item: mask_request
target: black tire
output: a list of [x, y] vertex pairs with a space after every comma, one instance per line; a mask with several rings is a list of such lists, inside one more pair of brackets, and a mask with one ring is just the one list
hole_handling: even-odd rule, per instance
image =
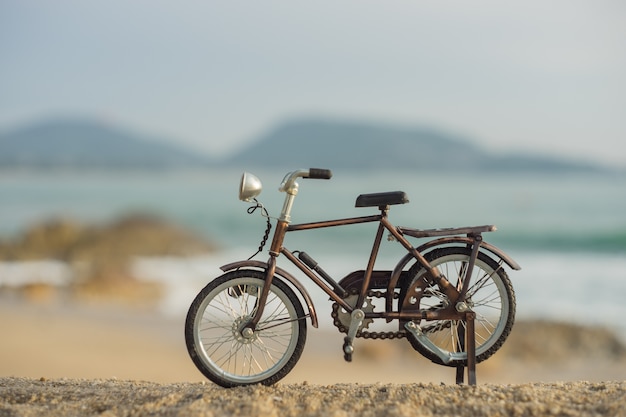
[[[514, 323], [516, 303], [513, 287], [502, 265], [484, 253], [480, 252], [475, 264], [468, 291], [468, 303], [472, 311], [476, 313], [475, 325], [476, 333], [476, 357], [477, 363], [484, 361], [495, 353], [503, 344], [509, 335]], [[464, 350], [464, 339], [458, 336], [465, 333], [465, 321], [445, 320], [432, 321], [422, 320], [419, 324], [425, 335], [441, 350], [451, 355], [452, 360], [446, 364], [429, 348], [413, 337], [409, 335], [408, 339], [414, 349], [435, 363], [452, 367], [467, 366], [467, 354]], [[417, 263], [409, 269], [408, 285], [403, 288], [400, 295], [401, 305], [405, 305], [405, 296], [413, 297], [412, 302], [419, 304], [410, 307], [410, 311], [438, 308], [449, 301], [433, 282], [427, 282], [428, 273]], [[450, 282], [460, 288], [459, 272], [470, 258], [471, 249], [464, 247], [445, 247], [432, 250], [424, 256], [430, 264], [437, 267]], [[420, 280], [420, 297], [415, 297], [411, 294], [407, 294], [408, 290], [416, 284]], [[404, 330], [405, 321], [401, 321], [399, 329]]]
[[255, 384], [271, 385], [283, 378], [295, 365], [301, 356], [306, 340], [306, 318], [301, 304], [294, 292], [282, 281], [274, 276], [263, 314], [253, 335], [243, 337], [240, 331], [244, 324], [252, 315], [260, 291], [264, 284], [264, 272], [253, 270], [238, 270], [229, 272], [213, 280], [198, 294], [190, 306], [185, 325], [185, 340], [190, 357], [198, 369], [209, 379], [217, 384], [227, 388]]

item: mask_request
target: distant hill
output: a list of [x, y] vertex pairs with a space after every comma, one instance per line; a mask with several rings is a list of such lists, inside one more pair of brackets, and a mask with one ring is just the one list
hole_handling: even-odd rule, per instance
[[5, 133], [0, 133], [0, 167], [59, 168], [128, 168], [139, 169], [205, 166], [211, 164], [208, 158], [166, 142], [145, 136], [131, 133], [115, 127], [87, 120], [73, 120], [55, 120], [27, 126]]
[[398, 169], [415, 171], [422, 170], [457, 172], [587, 172], [604, 171], [601, 167], [591, 164], [578, 163], [561, 159], [520, 154], [502, 155], [491, 153], [473, 144], [471, 140], [434, 129], [416, 127], [410, 128], [364, 122], [317, 119], [293, 120], [279, 125], [236, 154], [218, 160], [162, 140], [128, 132], [123, 129], [86, 120], [73, 120], [69, 119], [29, 125], [11, 132], [0, 132], [0, 168], [24, 167], [40, 169], [50, 168], [155, 169], [172, 168], [227, 167], [292, 169], [314, 167], [348, 170], [381, 170]]
[[293, 121], [280, 125], [256, 141], [249, 147], [230, 157], [225, 163], [232, 165], [295, 168], [315, 167], [371, 170], [375, 169], [440, 170], [463, 172], [488, 171], [535, 171], [552, 172], [575, 171], [602, 171], [600, 167], [591, 164], [579, 163], [553, 158], [519, 154], [501, 155], [490, 153], [474, 145], [470, 140], [434, 129], [422, 128], [403, 128], [390, 125], [315, 119]]

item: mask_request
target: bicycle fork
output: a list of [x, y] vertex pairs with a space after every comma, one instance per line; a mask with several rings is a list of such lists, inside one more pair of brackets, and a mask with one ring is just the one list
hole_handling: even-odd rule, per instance
[[264, 284], [255, 306], [254, 313], [250, 319], [241, 329], [241, 333], [245, 337], [244, 333], [251, 334], [250, 330], [254, 331], [260, 320], [266, 304], [276, 267], [277, 258], [280, 252], [288, 224], [288, 221], [278, 220], [271, 247], [269, 251], [270, 255], [268, 262], [268, 266], [265, 272], [265, 277]]

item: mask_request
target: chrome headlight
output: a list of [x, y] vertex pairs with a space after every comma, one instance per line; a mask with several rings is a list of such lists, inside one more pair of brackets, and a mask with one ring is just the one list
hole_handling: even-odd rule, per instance
[[254, 198], [260, 194], [262, 190], [262, 185], [260, 180], [255, 175], [245, 172], [244, 172], [241, 178], [239, 190], [239, 199], [246, 202], [252, 202]]

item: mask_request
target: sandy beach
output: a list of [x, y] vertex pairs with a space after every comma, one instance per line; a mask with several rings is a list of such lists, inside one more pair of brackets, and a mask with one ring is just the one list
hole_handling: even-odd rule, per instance
[[18, 378], [1, 378], [0, 383], [0, 415], [29, 417], [48, 416], [186, 416], [220, 417], [239, 416], [287, 417], [324, 416], [346, 417], [351, 416], [491, 416], [626, 416], [626, 382], [593, 383], [585, 382], [466, 386], [430, 384], [340, 384], [327, 385], [295, 384], [280, 384], [271, 387], [255, 386], [225, 390], [209, 384], [195, 383], [159, 384], [148, 382], [108, 380], [37, 380]]
[[175, 416], [330, 416], [479, 415], [626, 415], [626, 353], [618, 342], [601, 332], [580, 338], [589, 331], [558, 325], [519, 322], [501, 352], [478, 366], [478, 387], [456, 386], [454, 369], [434, 365], [412, 350], [405, 340], [377, 341], [357, 339], [353, 363], [345, 363], [340, 352], [342, 337], [339, 333], [311, 328], [303, 356], [295, 368], [284, 380], [272, 387], [250, 387], [227, 390], [210, 383], [194, 367], [184, 347], [182, 319], [166, 319], [146, 309], [137, 310], [9, 301], [0, 304], [0, 331], [3, 336], [0, 348], [0, 416], [137, 416], [152, 415]]

